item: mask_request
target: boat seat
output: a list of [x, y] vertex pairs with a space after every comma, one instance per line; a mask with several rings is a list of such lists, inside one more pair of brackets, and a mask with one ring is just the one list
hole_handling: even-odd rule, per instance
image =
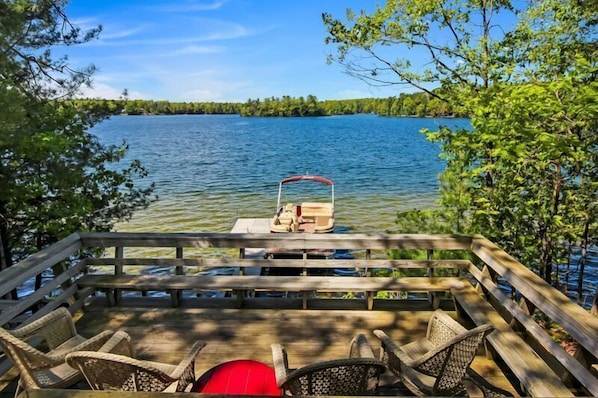
[[313, 219], [319, 216], [328, 216], [332, 217], [333, 211], [332, 205], [328, 203], [320, 203], [304, 202], [301, 206], [301, 214], [304, 218], [308, 218]]
[[325, 227], [329, 226], [330, 223], [331, 225], [332, 217], [327, 215], [325, 216], [317, 216], [315, 217], [316, 227]]
[[293, 232], [297, 230], [298, 228], [299, 222], [297, 217], [293, 212], [289, 210], [286, 210], [280, 214], [278, 218], [279, 220], [280, 225], [284, 226], [289, 232]]

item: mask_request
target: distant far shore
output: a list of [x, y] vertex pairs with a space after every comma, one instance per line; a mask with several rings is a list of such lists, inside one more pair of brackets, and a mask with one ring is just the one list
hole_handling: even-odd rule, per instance
[[243, 117], [307, 117], [370, 114], [382, 116], [405, 117], [438, 117], [445, 118], [468, 117], [458, 108], [432, 97], [426, 93], [415, 93], [413, 94], [402, 94], [398, 97], [378, 98], [369, 98], [319, 101], [315, 96], [301, 97], [293, 97], [285, 96], [281, 98], [249, 99], [245, 103], [223, 102], [177, 102], [146, 100], [135, 100], [124, 98], [116, 100], [98, 99], [80, 99], [74, 100], [79, 106], [109, 115], [231, 115], [237, 114]]

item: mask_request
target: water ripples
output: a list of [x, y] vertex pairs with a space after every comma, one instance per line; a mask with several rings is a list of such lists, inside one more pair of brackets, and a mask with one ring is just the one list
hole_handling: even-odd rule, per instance
[[275, 210], [278, 182], [286, 176], [306, 173], [323, 175], [335, 180], [337, 224], [343, 231], [377, 233], [393, 230], [396, 213], [409, 209], [434, 207], [438, 188], [437, 174], [444, 169], [437, 146], [428, 142], [419, 131], [423, 128], [435, 129], [442, 124], [468, 126], [468, 121], [461, 119], [432, 119], [386, 118], [368, 115], [318, 118], [241, 118], [237, 116], [118, 116], [106, 121], [93, 129], [103, 143], [116, 144], [125, 139], [129, 144], [128, 160], [139, 158], [150, 174], [144, 183], [154, 182], [160, 199], [145, 210], [137, 212], [130, 222], [117, 224], [118, 231], [157, 232], [229, 232], [237, 218], [270, 218]]

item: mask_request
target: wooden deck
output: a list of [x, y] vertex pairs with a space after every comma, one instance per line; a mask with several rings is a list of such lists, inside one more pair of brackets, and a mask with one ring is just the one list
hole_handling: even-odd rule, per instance
[[[472, 366], [494, 385], [531, 396], [598, 396], [598, 380], [591, 371], [598, 361], [598, 320], [484, 237], [476, 235], [370, 234], [275, 234], [260, 232], [264, 225], [261, 220], [241, 219], [231, 234], [191, 233], [75, 233], [0, 273], [0, 296], [4, 297], [40, 275], [53, 275], [31, 294], [0, 308], [0, 325], [9, 328], [35, 320], [59, 306], [66, 306], [77, 316], [79, 332], [86, 337], [106, 329], [126, 331], [132, 336], [139, 358], [171, 363], [179, 361], [194, 340], [207, 342], [196, 367], [198, 375], [215, 365], [232, 359], [249, 358], [271, 363], [270, 343], [281, 343], [288, 348], [292, 367], [347, 355], [347, 344], [356, 333], [366, 333], [376, 352], [380, 343], [371, 335], [374, 328], [385, 330], [399, 345], [423, 337], [430, 312], [439, 305], [468, 327], [489, 322], [497, 329], [487, 340], [486, 351], [497, 364], [480, 354]], [[269, 271], [259, 278], [270, 281], [272, 270], [299, 270], [295, 282], [301, 285], [300, 292], [317, 290], [318, 274], [334, 278], [336, 290], [319, 295], [309, 293], [307, 309], [301, 309], [302, 297], [291, 289], [289, 295], [251, 294], [252, 284], [261, 269]], [[147, 274], [147, 270], [158, 268], [161, 273], [153, 286], [111, 286], [115, 297], [114, 306], [108, 306], [102, 290], [84, 283], [86, 274], [97, 272], [97, 267], [116, 278]], [[210, 270], [222, 268], [236, 268], [240, 277], [247, 276], [246, 295], [220, 295], [215, 298], [204, 298], [194, 287], [205, 287]], [[387, 286], [399, 291], [382, 291], [374, 297], [371, 310], [365, 310], [363, 293], [348, 294], [343, 282], [352, 281], [351, 276], [336, 277], [329, 274], [338, 268], [356, 273], [366, 285], [378, 278], [386, 278]], [[537, 312], [558, 325], [578, 344], [575, 356], [568, 353], [534, 320]], [[313, 259], [308, 256], [311, 250], [349, 250], [353, 258]], [[435, 291], [437, 277], [462, 279], [465, 286]], [[300, 253], [299, 258], [270, 258], [264, 249], [273, 247]], [[103, 256], [71, 261], [83, 250], [105, 251]], [[231, 289], [230, 278], [223, 275], [214, 289], [225, 292]], [[405, 389], [385, 388], [387, 395], [404, 395]], [[0, 369], [3, 381], [11, 380], [15, 373]], [[0, 395], [12, 396], [14, 381]], [[396, 248], [410, 253], [388, 256]], [[385, 377], [382, 384], [391, 386], [393, 380]], [[501, 287], [509, 286], [510, 296]], [[286, 286], [274, 286], [275, 292]], [[184, 277], [185, 285], [177, 284]]]
[[[356, 333], [365, 333], [377, 354], [380, 344], [371, 331], [378, 328], [384, 330], [399, 343], [405, 343], [414, 338], [425, 335], [426, 327], [431, 310], [421, 309], [388, 311], [340, 310], [238, 309], [222, 307], [208, 308], [170, 308], [167, 299], [141, 299], [131, 298], [120, 307], [106, 307], [103, 300], [97, 299], [87, 307], [77, 320], [78, 331], [85, 337], [106, 329], [123, 330], [130, 334], [139, 358], [176, 364], [196, 340], [206, 341], [207, 345], [200, 354], [196, 363], [196, 375], [200, 376], [203, 372], [220, 363], [234, 359], [254, 359], [272, 365], [270, 344], [281, 343], [288, 349], [290, 366], [297, 367], [325, 359], [341, 358], [348, 355], [348, 344]], [[495, 385], [516, 392], [495, 364], [481, 353], [474, 362], [473, 367]], [[388, 373], [382, 379], [382, 394], [395, 395], [410, 395], [404, 387], [393, 385], [395, 378]], [[1, 393], [0, 397], [13, 397], [14, 381]], [[86, 388], [81, 382], [78, 388]], [[476, 397], [476, 391], [472, 389], [472, 395]]]

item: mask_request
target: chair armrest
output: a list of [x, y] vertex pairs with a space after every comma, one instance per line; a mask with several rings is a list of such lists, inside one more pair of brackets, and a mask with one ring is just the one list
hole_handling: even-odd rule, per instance
[[79, 351], [98, 351], [110, 338], [114, 332], [110, 330], [106, 330], [90, 338], [85, 340], [81, 343], [68, 349], [64, 350], [59, 350], [59, 353], [54, 352], [50, 351], [47, 356], [56, 360], [64, 361], [67, 354], [72, 352]]
[[16, 363], [20, 361], [29, 365], [28, 366], [39, 368], [44, 367], [52, 367], [60, 364], [64, 362], [64, 356], [52, 356], [47, 353], [41, 351], [31, 345], [26, 341], [14, 336], [10, 331], [0, 328], [0, 345], [7, 355]]
[[101, 352], [105, 352], [128, 356], [134, 359], [135, 355], [134, 349], [131, 344], [131, 338], [126, 332], [122, 331], [117, 331], [96, 351]]
[[275, 375], [278, 387], [281, 388], [287, 379], [288, 373], [288, 358], [287, 353], [283, 346], [279, 344], [272, 344], [271, 347], [272, 352]]
[[113, 336], [114, 332], [110, 330], [106, 330], [86, 340], [82, 343], [73, 348], [71, 351], [93, 351], [98, 350]]
[[187, 354], [181, 361], [170, 376], [174, 379], [178, 379], [178, 383], [176, 391], [184, 391], [187, 386], [195, 382], [195, 360], [201, 350], [205, 347], [206, 343], [202, 341], [196, 341], [189, 352]]
[[381, 330], [374, 330], [374, 334], [381, 340], [381, 346], [380, 357], [381, 361], [385, 352], [389, 356], [389, 360], [394, 357], [400, 362], [410, 367], [414, 367], [417, 361], [412, 358], [393, 341], [386, 333]]
[[[439, 376], [442, 369], [438, 367], [436, 357], [449, 350], [453, 350], [457, 344], [460, 344], [467, 339], [468, 339], [478, 335], [480, 343], [486, 335], [494, 330], [493, 326], [489, 324], [485, 324], [469, 330], [465, 329], [465, 332], [437, 346], [433, 349], [427, 352], [423, 356], [412, 362], [411, 367], [425, 374], [435, 376]], [[469, 346], [472, 350], [471, 360], [472, 361], [478, 346], [473, 347]], [[460, 357], [467, 356], [467, 353], [462, 352]], [[464, 366], [465, 369], [471, 362], [471, 361]]]
[[363, 334], [358, 334], [352, 339], [350, 347], [349, 358], [353, 358], [357, 357], [364, 358], [370, 358], [375, 359], [374, 353], [365, 335]]

